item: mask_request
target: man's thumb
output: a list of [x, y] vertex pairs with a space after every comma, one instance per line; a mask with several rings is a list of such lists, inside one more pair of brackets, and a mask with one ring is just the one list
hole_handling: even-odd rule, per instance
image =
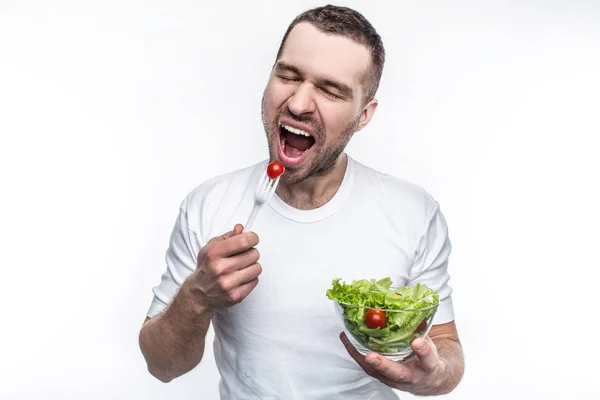
[[243, 229], [243, 226], [240, 224], [236, 224], [233, 230], [229, 232], [226, 233], [220, 237], [220, 240], [225, 240], [231, 237], [239, 234], [242, 233]]

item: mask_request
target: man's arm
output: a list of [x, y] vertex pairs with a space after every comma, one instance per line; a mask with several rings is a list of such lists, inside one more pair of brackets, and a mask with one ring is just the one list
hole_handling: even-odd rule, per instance
[[446, 394], [453, 390], [461, 380], [464, 370], [464, 361], [462, 347], [459, 340], [455, 322], [431, 326], [427, 339], [416, 338], [411, 345], [416, 355], [403, 362], [392, 361], [374, 352], [369, 353], [365, 356], [361, 355], [348, 340], [343, 332], [340, 337], [348, 352], [365, 372], [391, 387], [418, 395], [428, 396]]
[[243, 225], [237, 224], [232, 231], [212, 239], [200, 249], [197, 259], [197, 268], [183, 283], [167, 307], [154, 318], [145, 320], [139, 335], [139, 344], [150, 373], [163, 382], [168, 382], [188, 372], [198, 365], [204, 353], [205, 339], [212, 316], [213, 310], [231, 306], [240, 303], [256, 286], [262, 269], [259, 263], [259, 252], [255, 247], [260, 240], [254, 232], [243, 232]]
[[462, 347], [454, 321], [446, 324], [432, 326], [428, 335], [435, 346], [441, 363], [444, 367], [441, 376], [442, 379], [438, 386], [437, 392], [431, 394], [445, 394], [450, 392], [458, 385], [464, 374], [464, 356]]
[[206, 336], [212, 316], [212, 311], [198, 303], [191, 294], [189, 281], [185, 281], [177, 294], [169, 305], [162, 313], [151, 319], [147, 317], [139, 334], [139, 345], [147, 364], [148, 370], [153, 376], [163, 382], [168, 382], [188, 372], [197, 366], [201, 360], [204, 352]]

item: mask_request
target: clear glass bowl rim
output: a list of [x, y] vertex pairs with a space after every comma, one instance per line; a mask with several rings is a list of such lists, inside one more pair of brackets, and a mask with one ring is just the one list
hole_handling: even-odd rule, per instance
[[342, 302], [336, 300], [332, 300], [341, 305], [357, 308], [367, 309], [371, 309], [380, 311], [400, 313], [416, 312], [425, 311], [431, 310], [439, 307], [439, 303], [425, 308], [405, 309], [386, 309], [367, 306], [363, 306]]

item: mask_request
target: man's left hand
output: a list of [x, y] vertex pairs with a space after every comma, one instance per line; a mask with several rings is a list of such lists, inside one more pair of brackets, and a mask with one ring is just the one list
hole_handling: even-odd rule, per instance
[[340, 338], [350, 355], [362, 368], [366, 373], [393, 388], [416, 394], [435, 392], [443, 382], [446, 368], [445, 362], [440, 358], [436, 347], [429, 337], [415, 339], [411, 344], [414, 355], [402, 362], [397, 362], [390, 360], [375, 352], [371, 352], [365, 356], [359, 353], [349, 341], [346, 335], [342, 331]]

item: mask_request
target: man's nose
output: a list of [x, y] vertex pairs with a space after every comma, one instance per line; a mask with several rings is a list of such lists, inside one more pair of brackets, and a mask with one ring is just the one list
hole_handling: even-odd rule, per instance
[[305, 82], [299, 85], [293, 95], [289, 98], [288, 103], [288, 107], [290, 111], [294, 114], [299, 116], [305, 114], [314, 112], [316, 108], [313, 96], [314, 96], [314, 89], [311, 84]]

